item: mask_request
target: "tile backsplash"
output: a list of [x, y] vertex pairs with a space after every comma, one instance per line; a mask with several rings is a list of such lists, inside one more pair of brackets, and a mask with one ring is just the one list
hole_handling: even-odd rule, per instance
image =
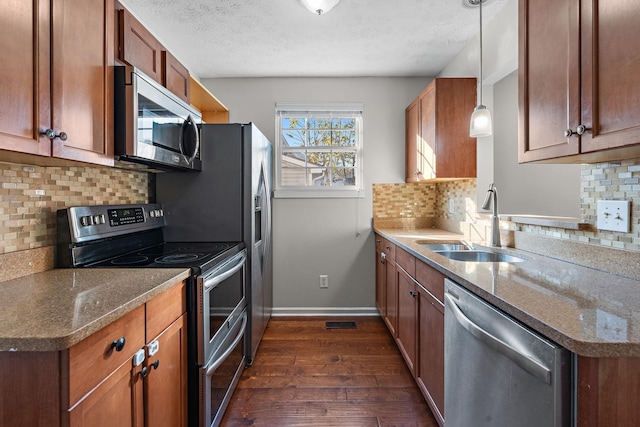
[[56, 240], [56, 211], [61, 208], [80, 205], [142, 203], [150, 200], [152, 173], [94, 166], [46, 167], [0, 162], [0, 239], [0, 254], [8, 253], [54, 245]]
[[[601, 246], [640, 252], [640, 159], [632, 159], [613, 163], [593, 164], [583, 164], [581, 171], [581, 221], [593, 225], [592, 230], [577, 230], [538, 225], [531, 225], [505, 221], [501, 221], [501, 227], [532, 234]], [[399, 184], [373, 184], [374, 201], [373, 212], [374, 224], [384, 227], [390, 223], [389, 219], [406, 217], [413, 215], [427, 215], [436, 227], [456, 232], [467, 233], [471, 230], [478, 236], [484, 234], [483, 223], [488, 223], [488, 215], [477, 214], [476, 197], [476, 179], [468, 179], [433, 183]], [[631, 233], [625, 233], [595, 230], [597, 199], [631, 200]], [[419, 206], [428, 200], [427, 207], [419, 209], [414, 205], [415, 200]]]

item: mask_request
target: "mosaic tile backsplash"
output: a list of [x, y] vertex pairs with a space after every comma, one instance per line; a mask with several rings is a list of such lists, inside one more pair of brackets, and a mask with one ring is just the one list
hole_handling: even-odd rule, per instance
[[146, 172], [89, 166], [57, 167], [44, 167], [0, 162], [0, 254], [55, 245], [56, 238], [56, 211], [61, 208], [80, 205], [142, 203], [149, 202], [152, 175]]
[[[501, 221], [501, 228], [601, 246], [640, 252], [640, 158], [611, 163], [582, 165], [581, 174], [581, 220], [586, 223], [593, 224], [593, 231], [585, 231], [535, 225], [528, 225]], [[432, 183], [402, 184], [373, 184], [374, 201], [373, 214], [375, 224], [381, 219], [400, 218], [412, 215], [427, 215], [441, 228], [459, 233], [465, 227], [460, 227], [460, 223], [482, 225], [489, 218], [477, 214], [476, 197], [476, 183], [473, 179]], [[624, 233], [595, 230], [597, 200], [631, 200], [631, 233]], [[428, 200], [427, 208], [413, 208], [415, 200], [419, 206]], [[449, 199], [453, 200], [453, 213], [450, 213]]]

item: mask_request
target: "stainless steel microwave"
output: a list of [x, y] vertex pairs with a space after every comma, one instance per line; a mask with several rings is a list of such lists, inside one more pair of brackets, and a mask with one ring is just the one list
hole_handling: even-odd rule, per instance
[[201, 113], [152, 79], [134, 67], [117, 66], [114, 71], [114, 151], [118, 162], [123, 166], [143, 165], [151, 169], [164, 170], [201, 170], [199, 127], [201, 123]]

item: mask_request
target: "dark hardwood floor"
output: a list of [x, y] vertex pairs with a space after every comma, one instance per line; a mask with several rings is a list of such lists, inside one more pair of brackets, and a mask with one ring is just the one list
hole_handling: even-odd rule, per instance
[[[269, 323], [252, 366], [244, 371], [221, 425], [225, 427], [242, 426], [291, 426], [388, 427], [392, 426], [437, 427], [436, 422], [415, 383], [383, 321], [379, 317], [331, 318], [276, 318]], [[325, 329], [326, 320], [356, 321], [357, 329]]]

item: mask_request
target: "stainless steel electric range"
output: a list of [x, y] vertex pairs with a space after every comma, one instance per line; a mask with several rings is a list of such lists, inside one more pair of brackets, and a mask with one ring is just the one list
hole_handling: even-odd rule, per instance
[[215, 427], [220, 421], [246, 362], [245, 339], [247, 320], [245, 291], [246, 271], [246, 250], [242, 242], [165, 242], [163, 238], [164, 210], [160, 204], [139, 204], [71, 207], [57, 211], [57, 266], [83, 268], [190, 268], [192, 273], [187, 283], [189, 426]]

